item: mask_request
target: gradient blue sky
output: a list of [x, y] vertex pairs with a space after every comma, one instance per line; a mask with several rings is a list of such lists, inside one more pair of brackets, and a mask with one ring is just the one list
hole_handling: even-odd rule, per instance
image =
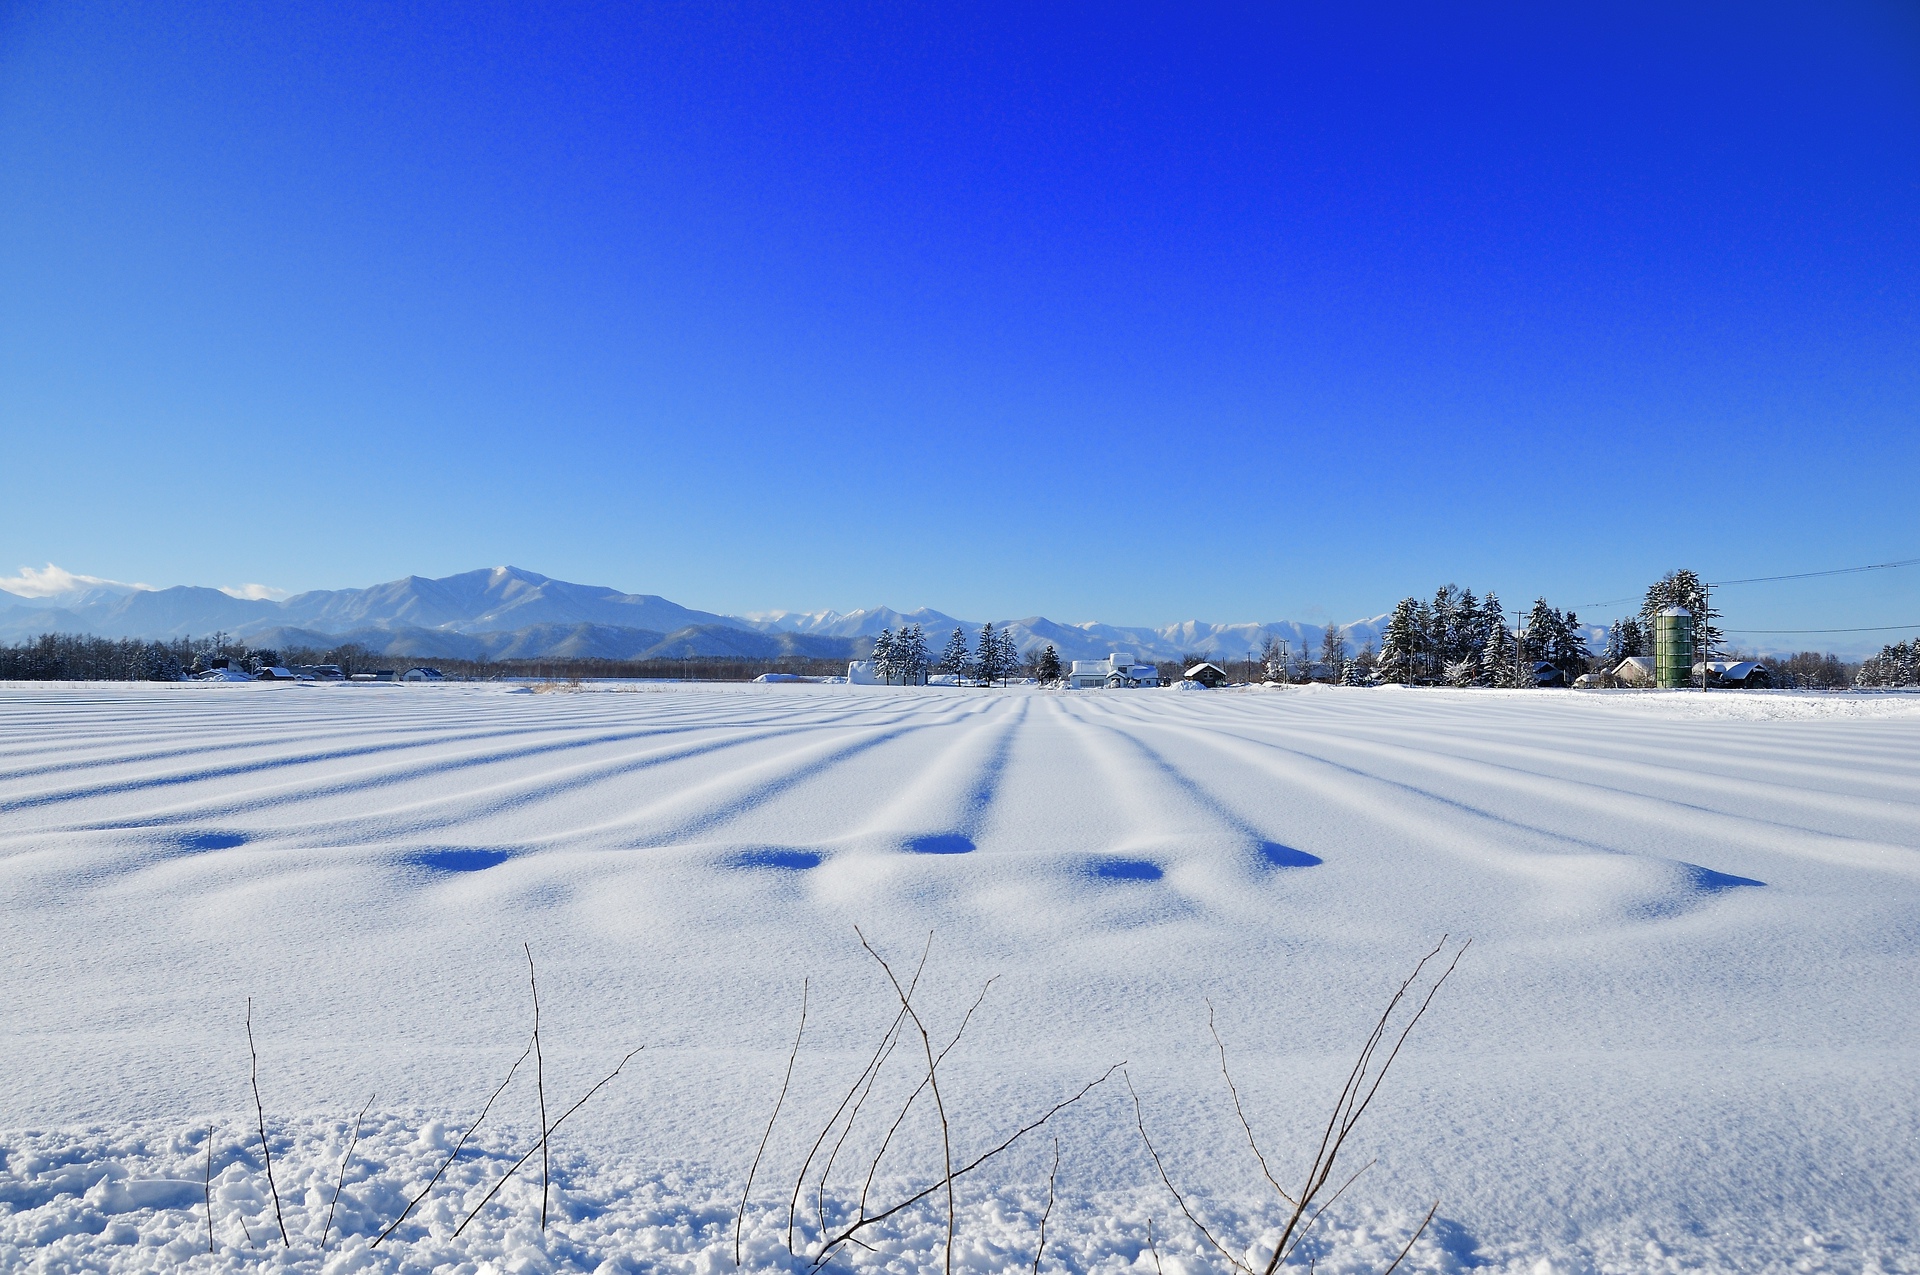
[[[30, 563], [143, 582], [324, 588], [507, 563], [719, 610], [930, 605], [958, 614], [1120, 621], [1354, 618], [1446, 581], [1569, 605], [1629, 595], [1677, 564], [1723, 579], [1920, 556], [1920, 27], [1910, 5], [1372, 6], [1352, 19], [1311, 8], [348, 5], [5, 5], [0, 16], [0, 573]], [[1731, 628], [1920, 622], [1920, 569], [1724, 594]]]

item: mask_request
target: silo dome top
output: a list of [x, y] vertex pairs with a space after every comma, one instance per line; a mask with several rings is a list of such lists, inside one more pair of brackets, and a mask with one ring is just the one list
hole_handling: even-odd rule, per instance
[[1683, 607], [1676, 606], [1668, 608], [1659, 614], [1663, 617], [1677, 617], [1692, 618], [1690, 611]]

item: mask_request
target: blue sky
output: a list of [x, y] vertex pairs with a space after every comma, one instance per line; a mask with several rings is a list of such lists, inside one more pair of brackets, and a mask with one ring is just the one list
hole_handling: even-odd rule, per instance
[[[700, 6], [238, 5], [11, 5], [0, 9], [0, 567], [42, 564], [144, 582], [336, 587], [506, 563], [718, 610], [931, 605], [956, 614], [1118, 621], [1356, 618], [1446, 581], [1572, 606], [1629, 595], [1678, 564], [1724, 579], [1920, 556], [1920, 21], [1904, 5], [1372, 7], [1352, 18], [1317, 8]], [[1728, 593], [1730, 628], [1920, 622], [1920, 568]]]

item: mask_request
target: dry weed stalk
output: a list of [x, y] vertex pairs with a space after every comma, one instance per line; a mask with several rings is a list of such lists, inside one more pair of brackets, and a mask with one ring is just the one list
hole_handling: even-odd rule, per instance
[[1049, 1178], [1047, 1199], [1039, 1225], [1038, 1241], [1032, 1267], [1033, 1275], [1038, 1275], [1046, 1243], [1047, 1226], [1055, 1198], [1055, 1188], [1060, 1157], [1060, 1149], [1058, 1137], [1053, 1138], [1054, 1154]]
[[207, 1226], [208, 1252], [213, 1253], [215, 1248], [211, 1194], [211, 1168], [213, 1145], [213, 1127], [210, 1123], [207, 1130], [206, 1161], [204, 1188]]
[[273, 1171], [270, 1150], [264, 1125], [264, 1115], [258, 1083], [258, 1061], [251, 1028], [251, 996], [246, 1000], [246, 1031], [250, 1049], [252, 1088], [256, 1103], [256, 1111], [265, 1167], [275, 1208], [276, 1217], [285, 1248], [291, 1248], [291, 1243], [286, 1228]]
[[628, 1061], [645, 1047], [639, 1046], [628, 1052], [610, 1073], [594, 1085], [577, 1101], [557, 1118], [546, 1130], [540, 1142], [523, 1154], [500, 1178], [454, 1232], [454, 1238], [458, 1237], [514, 1175], [532, 1156], [536, 1150], [540, 1150], [568, 1118], [583, 1107], [599, 1090], [619, 1075]]
[[792, 1074], [805, 1029], [811, 980], [803, 978], [803, 998], [799, 1025], [786, 1067], [781, 1088], [751, 1166], [736, 1215], [734, 1236], [735, 1262], [737, 1268], [742, 1262], [742, 1238], [745, 1208], [751, 1191], [751, 1187], [790, 1085]]
[[[943, 1192], [948, 1220], [944, 1252], [949, 1273], [957, 1227], [956, 1184], [1076, 1103], [1123, 1066], [1120, 1062], [968, 1162], [956, 1165], [952, 1126], [940, 1088], [939, 1067], [962, 1037], [995, 980], [989, 979], [964, 1015], [952, 1037], [937, 1052], [932, 1046], [932, 1033], [913, 999], [931, 947], [931, 934], [912, 978], [904, 983], [856, 927], [861, 944], [885, 972], [900, 1007], [881, 1040], [808, 1153], [789, 1203], [789, 1245], [791, 1249], [798, 1195], [812, 1161], [845, 1113], [846, 1119], [816, 1186], [816, 1206], [822, 1241], [811, 1262], [818, 1269], [843, 1245], [867, 1247], [860, 1233]], [[884, 1067], [910, 1026], [921, 1042], [926, 1071], [892, 1120], [868, 1166], [851, 1219], [832, 1232], [826, 1225], [824, 1198], [828, 1174]], [[936, 1180], [888, 1207], [870, 1212], [868, 1205], [880, 1167], [901, 1128], [922, 1094], [932, 1095], [941, 1132], [942, 1170]]]
[[532, 1049], [530, 1042], [510, 1069], [506, 1077], [490, 1096], [480, 1115], [461, 1136], [451, 1154], [442, 1163], [428, 1183], [403, 1209], [400, 1215], [382, 1231], [369, 1247], [376, 1248], [394, 1232], [417, 1205], [424, 1200], [458, 1156], [471, 1136], [481, 1125], [494, 1103], [505, 1090]]
[[[896, 1014], [868, 1062], [841, 1100], [830, 1119], [810, 1148], [797, 1175], [789, 1203], [787, 1245], [789, 1252], [793, 1254], [797, 1209], [807, 1174], [816, 1156], [839, 1122], [842, 1114], [847, 1114], [848, 1119], [826, 1160], [816, 1187], [816, 1217], [819, 1230], [825, 1232], [824, 1203], [825, 1183], [842, 1148], [898, 1039], [899, 1031], [905, 1019], [905, 1010], [900, 1010]], [[928, 953], [924, 952], [909, 988], [910, 993], [916, 987]], [[848, 1112], [848, 1103], [852, 1103], [852, 1112]]]
[[523, 944], [529, 967], [529, 979], [533, 1008], [532, 1047], [536, 1063], [536, 1079], [541, 1136], [540, 1143], [542, 1162], [540, 1229], [544, 1232], [547, 1226], [550, 1169], [548, 1145], [548, 1126], [544, 1090], [543, 1061], [540, 1038], [540, 1012], [534, 963], [529, 944]]
[[336, 1183], [336, 1188], [330, 1202], [319, 1250], [325, 1253], [337, 1202], [343, 1188], [345, 1175], [366, 1113], [370, 1108], [377, 1094], [371, 1096], [356, 1118], [350, 1141], [342, 1160]]
[[[1453, 972], [1471, 940], [1461, 943], [1446, 967], [1433, 980], [1395, 1035], [1391, 1023], [1424, 971], [1444, 950], [1450, 938], [1444, 935], [1434, 949], [1423, 956], [1383, 1009], [1344, 1082], [1298, 1193], [1291, 1194], [1282, 1189], [1272, 1175], [1242, 1109], [1209, 1004], [1209, 1026], [1220, 1054], [1222, 1071], [1249, 1144], [1268, 1180], [1288, 1211], [1280, 1236], [1259, 1275], [1271, 1275], [1296, 1251], [1316, 1222], [1374, 1162], [1367, 1162], [1322, 1200], [1347, 1140], [1372, 1101], [1402, 1047], [1440, 989]], [[1230, 1251], [1194, 1213], [1183, 1193], [1175, 1186], [1146, 1129], [1140, 1099], [1127, 1076], [1140, 1136], [1163, 1182], [1190, 1223], [1223, 1258], [1244, 1275], [1255, 1275], [1253, 1268]], [[1401, 1264], [1437, 1212], [1437, 1200], [1384, 1275], [1390, 1275]], [[1380, 1055], [1391, 1034], [1391, 1045]]]
[[[937, 1079], [937, 1063], [932, 1050], [930, 1033], [912, 1004], [911, 996], [902, 986], [889, 965], [872, 947], [856, 927], [862, 945], [882, 967], [900, 1000], [903, 1012], [909, 1016], [922, 1042], [927, 1064], [927, 1084], [931, 1089], [941, 1130], [948, 1226], [945, 1247], [945, 1275], [952, 1275], [952, 1251], [956, 1225], [956, 1207], [953, 1186], [953, 1159], [950, 1123]], [[984, 999], [987, 990], [983, 987], [980, 999]], [[969, 1009], [967, 1018], [970, 1022], [973, 1010]], [[966, 1028], [964, 1020], [960, 1031]]]

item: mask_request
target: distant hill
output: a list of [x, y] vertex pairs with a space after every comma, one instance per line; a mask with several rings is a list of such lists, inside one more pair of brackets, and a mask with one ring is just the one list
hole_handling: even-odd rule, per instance
[[[562, 581], [513, 567], [494, 567], [437, 579], [413, 576], [361, 589], [310, 591], [278, 601], [237, 598], [217, 589], [184, 586], [158, 590], [92, 587], [57, 596], [25, 598], [0, 591], [0, 640], [14, 641], [48, 632], [146, 638], [202, 636], [221, 631], [263, 648], [328, 647], [350, 641], [392, 658], [528, 659], [539, 658], [649, 659], [699, 657], [770, 659], [786, 656], [838, 659], [865, 655], [879, 631], [921, 623], [936, 654], [956, 626], [974, 640], [982, 624], [924, 608], [906, 612], [883, 607], [850, 612], [768, 612], [730, 617], [687, 608], [661, 597]], [[1294, 622], [1215, 624], [1194, 621], [1154, 628], [1064, 623], [1033, 616], [993, 623], [1012, 634], [1023, 652], [1053, 644], [1063, 659], [1097, 659], [1119, 650], [1147, 660], [1175, 659], [1190, 654], [1240, 660], [1271, 637], [1317, 652], [1324, 626]], [[1378, 638], [1384, 615], [1344, 627], [1353, 650]]]

